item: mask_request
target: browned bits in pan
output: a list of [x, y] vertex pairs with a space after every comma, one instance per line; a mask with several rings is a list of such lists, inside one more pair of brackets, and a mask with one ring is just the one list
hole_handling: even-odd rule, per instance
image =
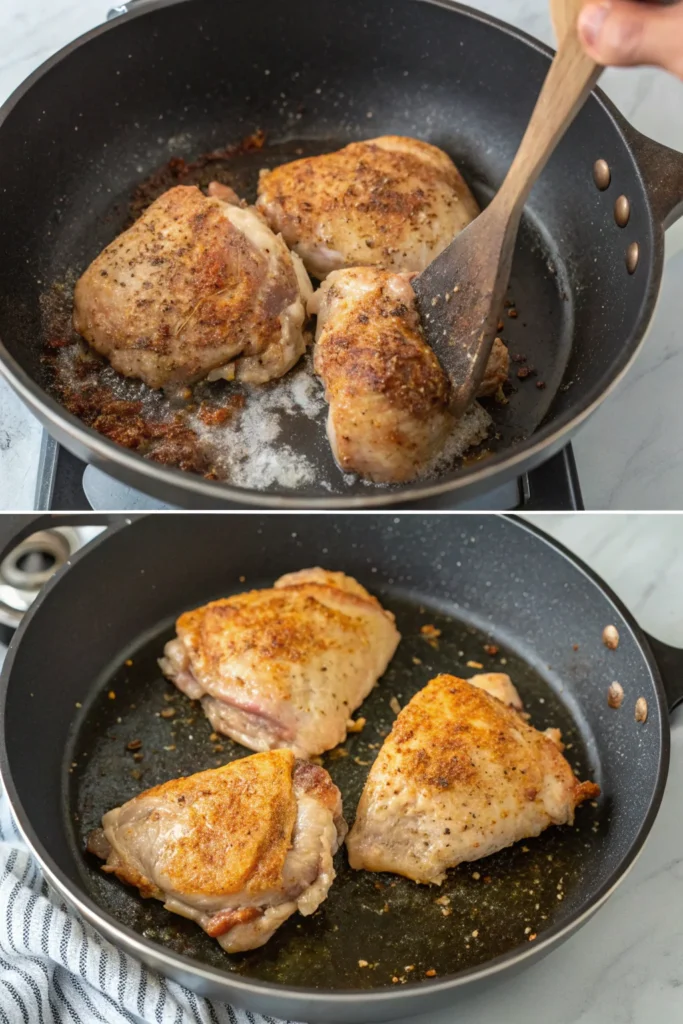
[[473, 668], [479, 670], [483, 669], [483, 664], [472, 660], [471, 660], [466, 663], [468, 668]]
[[426, 971], [425, 972], [425, 976], [428, 977], [435, 977], [437, 973], [435, 969], [430, 969]]
[[648, 714], [648, 707], [646, 699], [644, 697], [640, 697], [636, 702], [635, 709], [635, 718], [636, 722], [643, 723], [647, 720]]
[[142, 746], [142, 739], [135, 739], [130, 741], [127, 745], [127, 750], [131, 751], [135, 751], [139, 750]]
[[483, 650], [484, 648], [485, 653], [491, 656], [495, 656], [499, 653], [499, 649], [497, 645], [493, 644], [485, 644]]
[[389, 702], [389, 705], [392, 711], [397, 715], [401, 712], [401, 706], [398, 700], [395, 696], [392, 696]]
[[173, 718], [176, 714], [176, 709], [172, 707], [168, 707], [163, 709], [160, 713], [160, 716], [165, 719]]
[[623, 687], [616, 681], [610, 685], [608, 692], [608, 703], [609, 707], [616, 709], [620, 708], [624, 699], [624, 692]]
[[516, 309], [511, 307], [508, 311], [508, 317], [512, 319], [516, 319], [518, 317], [518, 313]]
[[137, 752], [133, 754], [133, 760], [137, 762], [141, 762], [144, 758], [144, 754], [140, 752]]
[[441, 636], [441, 630], [438, 629], [431, 624], [426, 624], [421, 627], [421, 634], [427, 638], [431, 639], [435, 639]]
[[616, 628], [612, 625], [609, 625], [604, 628], [602, 635], [602, 640], [605, 646], [611, 650], [615, 650], [618, 646], [619, 642], [619, 634]]
[[347, 732], [352, 733], [360, 733], [366, 725], [366, 718], [360, 717], [355, 720], [350, 720], [347, 724]]

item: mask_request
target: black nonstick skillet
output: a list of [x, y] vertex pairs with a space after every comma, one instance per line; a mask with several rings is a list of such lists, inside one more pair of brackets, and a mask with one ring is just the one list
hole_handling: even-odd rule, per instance
[[[494, 517], [402, 516], [155, 516], [133, 520], [118, 518], [45, 587], [15, 636], [2, 675], [0, 768], [18, 823], [49, 880], [102, 934], [144, 962], [201, 993], [277, 1017], [316, 1022], [364, 1022], [399, 1018], [456, 1003], [463, 986], [490, 985], [500, 973], [527, 967], [569, 936], [605, 901], [633, 864], [657, 814], [669, 764], [669, 711], [683, 699], [683, 654], [646, 637], [607, 586], [569, 553], [521, 521]], [[602, 785], [601, 800], [578, 810], [575, 827], [556, 828], [485, 860], [452, 870], [441, 891], [393, 876], [350, 871], [343, 850], [337, 857], [338, 877], [324, 906], [310, 918], [293, 917], [263, 949], [230, 958], [198, 928], [105, 875], [84, 850], [84, 837], [105, 811], [157, 783], [250, 753], [227, 739], [215, 742], [200, 707], [175, 694], [155, 665], [179, 611], [217, 596], [272, 582], [279, 574], [316, 564], [342, 570], [360, 579], [395, 612], [403, 639], [390, 669], [361, 708], [367, 726], [322, 760], [342, 790], [347, 818], [352, 821], [361, 787], [396, 711], [439, 670], [467, 676], [483, 669], [510, 672], [537, 727], [560, 726], [576, 773]], [[15, 537], [45, 526], [45, 517], [11, 517]], [[607, 691], [614, 679], [624, 687], [625, 701], [619, 710], [608, 707]], [[621, 639], [615, 651], [602, 644], [602, 631], [615, 625]], [[647, 703], [647, 721], [635, 721], [637, 699]], [[177, 710], [173, 719], [158, 714], [171, 705]], [[127, 747], [138, 739], [141, 761]]]
[[[50, 370], [54, 347], [65, 340], [63, 322], [74, 279], [128, 221], [135, 188], [174, 156], [189, 161], [263, 130], [265, 143], [184, 175], [160, 179], [160, 188], [219, 177], [253, 200], [259, 168], [338, 148], [349, 141], [390, 133], [418, 136], [445, 148], [455, 158], [482, 202], [500, 185], [519, 143], [549, 65], [550, 51], [519, 31], [448, 0], [347, 0], [342, 18], [336, 0], [305, 0], [284, 6], [277, 0], [140, 0], [125, 14], [63, 49], [24, 83], [0, 110], [0, 219], [3, 243], [0, 258], [0, 370], [56, 438], [78, 456], [135, 487], [180, 507], [207, 508], [249, 504], [277, 508], [352, 508], [471, 497], [527, 470], [556, 453], [623, 375], [638, 350], [653, 313], [662, 275], [664, 230], [683, 210], [683, 156], [638, 135], [599, 91], [590, 99], [542, 176], [529, 201], [510, 286], [518, 317], [505, 319], [504, 339], [523, 362], [514, 363], [509, 404], [491, 406], [495, 427], [484, 457], [453, 465], [438, 477], [399, 487], [379, 488], [344, 479], [335, 465], [324, 432], [324, 409], [313, 421], [299, 409], [283, 415], [277, 446], [289, 446], [309, 468], [296, 485], [272, 484], [219, 482], [146, 459], [97, 433], [60, 405]], [[119, 388], [119, 397], [139, 398], [139, 389]]]

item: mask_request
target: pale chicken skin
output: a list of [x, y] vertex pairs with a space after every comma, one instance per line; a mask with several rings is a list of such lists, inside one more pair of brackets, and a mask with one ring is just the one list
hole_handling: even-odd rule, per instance
[[349, 859], [352, 868], [396, 873], [420, 883], [441, 884], [450, 868], [488, 856], [524, 838], [538, 836], [546, 827], [573, 823], [576, 806], [599, 795], [599, 787], [591, 782], [579, 783], [554, 740], [527, 724], [519, 713], [478, 686], [447, 674], [436, 677], [402, 709], [370, 772], [358, 808], [355, 823], [347, 840]]
[[311, 915], [327, 896], [335, 875], [332, 859], [346, 833], [340, 793], [324, 769], [299, 760], [288, 750], [261, 753], [155, 787], [103, 815], [102, 828], [89, 835], [88, 850], [106, 861], [102, 870], [139, 889], [142, 896], [160, 899], [168, 910], [195, 921], [230, 954], [261, 947], [294, 912]]
[[441, 149], [410, 137], [384, 136], [351, 144], [336, 152], [298, 160], [261, 174], [257, 204], [272, 227], [302, 259], [310, 273], [322, 281], [333, 270], [357, 266], [375, 266], [398, 271], [422, 271], [480, 212], [476, 201], [454, 163]]
[[517, 690], [508, 674], [504, 673], [480, 673], [468, 679], [469, 683], [482, 689], [502, 702], [518, 711], [523, 711], [523, 703]]
[[274, 234], [254, 208], [243, 208], [232, 190], [212, 185], [208, 198], [195, 186], [176, 186], [159, 197], [139, 219], [96, 258], [77, 283], [74, 296], [74, 326], [76, 331], [122, 375], [139, 378], [152, 388], [187, 385], [203, 379], [232, 378], [248, 384], [261, 384], [285, 374], [306, 351], [306, 304], [312, 293], [310, 280], [297, 256]]
[[213, 728], [253, 750], [288, 748], [304, 759], [316, 756], [344, 741], [352, 712], [360, 705], [388, 666], [400, 639], [393, 616], [355, 580], [343, 574], [316, 568], [293, 573], [278, 580], [272, 589], [255, 590], [217, 601], [181, 615], [176, 624], [177, 638], [167, 643], [160, 665], [164, 674], [192, 699], [200, 699]]
[[[379, 483], [405, 483], [418, 476], [441, 450], [456, 423], [449, 410], [450, 385], [433, 350], [425, 343], [411, 283], [412, 276], [371, 268], [356, 268], [332, 273], [309, 303], [309, 312], [318, 314], [314, 367], [324, 384], [329, 408], [327, 430], [333, 453], [342, 470]], [[491, 394], [507, 376], [509, 361], [506, 347], [497, 339], [481, 394]]]

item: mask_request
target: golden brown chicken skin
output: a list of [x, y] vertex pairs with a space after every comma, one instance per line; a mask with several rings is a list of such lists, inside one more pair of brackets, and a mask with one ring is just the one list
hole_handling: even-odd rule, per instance
[[386, 136], [351, 144], [337, 152], [301, 159], [261, 174], [257, 207], [263, 212], [274, 231], [281, 232], [287, 244], [299, 254], [312, 275], [322, 280], [333, 270], [357, 266], [375, 266], [401, 271], [421, 271], [480, 213], [477, 203], [451, 159], [439, 148], [409, 137]]
[[[328, 435], [337, 462], [344, 471], [358, 474], [376, 483], [398, 483], [413, 480], [442, 449], [456, 422], [449, 411], [450, 385], [435, 354], [423, 338], [410, 275], [362, 267], [333, 272], [309, 302], [309, 311], [318, 315], [314, 366], [324, 385], [329, 408]], [[502, 366], [507, 377], [507, 348], [497, 340], [482, 394], [488, 394], [493, 380], [499, 381]]]
[[324, 901], [335, 876], [331, 860], [346, 832], [339, 792], [324, 769], [296, 759], [290, 750], [255, 755], [155, 787], [103, 815], [102, 828], [89, 836], [88, 850], [106, 860], [102, 870], [139, 889], [142, 896], [160, 899], [169, 910], [195, 921], [230, 953], [260, 947], [295, 910], [309, 916]]
[[232, 191], [215, 187], [208, 198], [195, 186], [176, 186], [159, 197], [129, 230], [125, 231], [96, 258], [77, 283], [74, 298], [74, 328], [122, 375], [139, 378], [153, 388], [192, 383], [205, 377], [235, 379], [259, 385], [286, 373], [306, 350], [305, 305], [313, 290], [302, 265], [253, 208], [243, 208]]
[[485, 857], [524, 838], [536, 836], [551, 825], [572, 824], [577, 805], [600, 794], [599, 787], [591, 782], [579, 783], [557, 744], [557, 730], [548, 736], [528, 725], [517, 711], [471, 682], [448, 675], [437, 676], [403, 708], [370, 771], [358, 808], [355, 823], [346, 843], [352, 868], [399, 873], [417, 882], [441, 884], [449, 867]]
[[160, 665], [164, 674], [192, 699], [200, 699], [214, 729], [255, 750], [288, 748], [305, 759], [335, 747], [345, 739], [351, 713], [359, 706], [388, 666], [400, 639], [393, 616], [356, 579], [316, 567], [279, 578], [273, 588], [252, 591], [216, 601], [183, 614], [176, 623], [177, 637], [166, 645]]

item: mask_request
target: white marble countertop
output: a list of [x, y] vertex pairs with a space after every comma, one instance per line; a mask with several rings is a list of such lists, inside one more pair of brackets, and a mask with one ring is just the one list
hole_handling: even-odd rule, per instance
[[[580, 432], [574, 443], [586, 507], [592, 509], [683, 509], [683, 401], [683, 346], [680, 342], [680, 290], [683, 279], [683, 223], [671, 231], [668, 244], [669, 259], [660, 303], [648, 341], [628, 376]], [[4, 0], [0, 6], [0, 102], [52, 52], [103, 20], [112, 0]], [[607, 71], [601, 84], [636, 128], [663, 142], [683, 151], [683, 85], [661, 72], [648, 69], [632, 71]], [[0, 379], [0, 509], [28, 510], [33, 507], [41, 428]], [[470, 0], [471, 5], [514, 23], [547, 42], [553, 42], [546, 0]]]
[[[547, 1024], [675, 1024], [683, 1021], [683, 824], [680, 795], [683, 790], [683, 709], [674, 717], [671, 771], [662, 809], [640, 859], [616, 893], [588, 924], [554, 953], [516, 977], [504, 979], [478, 997], [460, 996], [447, 1011], [411, 1020], [410, 1024], [524, 1024], [541, 1019]], [[683, 515], [662, 516], [585, 514], [527, 517], [578, 554], [615, 590], [644, 628], [660, 640], [683, 647], [683, 619], [680, 581], [683, 576]]]

